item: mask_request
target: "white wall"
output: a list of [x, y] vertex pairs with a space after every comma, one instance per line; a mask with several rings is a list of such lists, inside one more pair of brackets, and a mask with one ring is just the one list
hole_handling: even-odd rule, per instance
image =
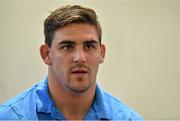
[[97, 1], [83, 0], [85, 1], [77, 1], [59, 2], [58, 0], [50, 1], [33, 1], [29, 0], [25, 2], [18, 0], [3, 1], [5, 2], [0, 2], [2, 11], [2, 16], [4, 21], [0, 21], [0, 26], [2, 23], [2, 29], [0, 29], [0, 41], [2, 36], [3, 38], [0, 44], [1, 46], [3, 42], [2, 58], [0, 55], [0, 67], [3, 67], [0, 77], [0, 85], [1, 102], [3, 102], [31, 85], [41, 79], [43, 79], [46, 73], [46, 67], [41, 60], [38, 52], [39, 50], [39, 45], [44, 42], [43, 31], [43, 21], [48, 14], [47, 10], [53, 10], [65, 3], [70, 4], [77, 3], [94, 8], [97, 12], [103, 28], [103, 41], [107, 46], [107, 53], [105, 63], [101, 66], [98, 78], [100, 85], [106, 90], [119, 98], [143, 115], [145, 119], [180, 119], [180, 66], [180, 20], [180, 3], [175, 0], [137, 0]]
[[4, 21], [2, 25], [3, 33], [3, 68], [4, 75], [3, 76], [3, 83], [5, 86], [3, 91], [4, 95], [4, 100], [16, 94], [22, 90], [28, 87], [39, 80], [44, 78], [44, 73], [45, 75], [46, 70], [45, 66], [42, 64], [41, 59], [39, 55], [39, 46], [43, 41], [43, 32], [42, 28], [43, 20], [43, 13], [47, 12], [46, 11], [45, 9], [42, 10], [38, 8], [39, 6], [32, 2], [4, 2], [3, 5], [3, 17]]
[[[1, 92], [3, 91], [2, 86], [2, 74], [3, 76], [2, 71], [2, 25], [1, 27], [2, 23], [1, 21], [0, 23], [0, 102], [2, 102], [3, 93]], [[2, 20], [2, 4], [0, 4], [0, 20]]]
[[178, 97], [179, 106], [178, 104], [179, 110], [178, 112], [180, 112], [180, 2], [176, 5], [178, 5], [178, 10], [177, 8], [178, 12], [178, 16], [179, 26], [178, 30], [179, 34], [178, 43], [179, 47], [178, 45], [179, 49], [178, 47], [178, 64], [179, 64], [178, 68], [178, 72], [179, 76], [177, 86], [178, 84], [178, 91], [179, 97], [178, 95], [179, 99]]
[[[177, 16], [177, 3], [171, 2], [135, 2], [111, 3], [112, 8], [103, 9], [103, 12], [106, 13], [104, 22], [105, 35], [109, 49], [109, 55], [106, 64], [103, 68], [102, 74], [105, 73], [101, 78], [107, 82], [102, 82], [103, 86], [132, 106], [136, 109], [140, 109], [140, 112], [148, 119], [175, 119], [179, 118], [180, 114], [178, 104], [179, 106], [178, 97], [178, 91], [179, 85], [177, 85], [178, 81], [179, 81], [178, 76], [179, 76], [178, 69], [178, 38], [178, 26], [179, 22]], [[117, 14], [111, 14], [112, 11], [118, 11]], [[109, 83], [110, 81], [114, 81], [114, 83]], [[108, 22], [112, 22], [111, 24]]]

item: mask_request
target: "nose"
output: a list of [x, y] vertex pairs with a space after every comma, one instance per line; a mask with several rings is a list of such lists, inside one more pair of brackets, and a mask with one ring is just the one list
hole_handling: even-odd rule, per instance
[[80, 48], [76, 49], [76, 51], [74, 53], [73, 58], [73, 62], [79, 63], [83, 63], [86, 62], [86, 55], [83, 49], [84, 48]]

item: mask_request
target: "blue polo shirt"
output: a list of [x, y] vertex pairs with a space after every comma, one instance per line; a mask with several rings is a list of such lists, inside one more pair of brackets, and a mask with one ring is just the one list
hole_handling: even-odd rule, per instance
[[[0, 120], [66, 120], [59, 108], [58, 109], [49, 95], [48, 85], [48, 81], [46, 78], [45, 81], [40, 82], [35, 85], [31, 88], [18, 95], [7, 102], [1, 105], [0, 106]], [[96, 91], [95, 96], [93, 103], [88, 112], [84, 118], [84, 120], [142, 120], [141, 116], [137, 113], [115, 98], [105, 92], [97, 85], [96, 87]]]

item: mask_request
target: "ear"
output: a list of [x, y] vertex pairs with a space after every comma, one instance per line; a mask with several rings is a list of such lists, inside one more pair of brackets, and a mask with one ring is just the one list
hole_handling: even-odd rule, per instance
[[40, 46], [40, 53], [41, 57], [43, 60], [45, 64], [50, 65], [51, 65], [51, 61], [49, 55], [49, 49], [48, 45], [44, 44]]
[[101, 51], [100, 49], [101, 52], [101, 54], [100, 57], [101, 55], [100, 59], [100, 63], [103, 63], [104, 62], [105, 54], [105, 45], [103, 44], [100, 45]]

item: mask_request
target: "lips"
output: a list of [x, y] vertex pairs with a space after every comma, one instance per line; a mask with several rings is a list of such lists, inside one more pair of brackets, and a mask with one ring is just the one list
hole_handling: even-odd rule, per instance
[[88, 70], [85, 68], [74, 68], [71, 72], [71, 73], [76, 74], [84, 74], [88, 73]]

